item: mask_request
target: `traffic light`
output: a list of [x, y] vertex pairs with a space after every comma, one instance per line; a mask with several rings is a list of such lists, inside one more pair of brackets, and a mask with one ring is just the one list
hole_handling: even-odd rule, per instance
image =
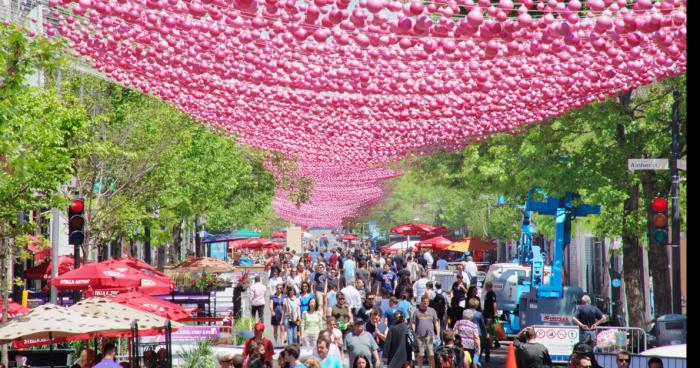
[[84, 215], [84, 199], [74, 199], [68, 210], [69, 244], [74, 245], [82, 245], [84, 238], [84, 233], [83, 231], [85, 222]]
[[666, 198], [658, 197], [652, 200], [651, 205], [652, 212], [651, 216], [652, 222], [652, 237], [657, 244], [662, 245], [668, 244], [668, 202]]

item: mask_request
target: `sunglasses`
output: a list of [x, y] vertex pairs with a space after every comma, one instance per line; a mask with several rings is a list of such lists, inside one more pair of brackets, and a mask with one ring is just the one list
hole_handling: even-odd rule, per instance
[[622, 358], [616, 360], [619, 362], [627, 362], [629, 363], [631, 359], [630, 358], [624, 359], [620, 359]]

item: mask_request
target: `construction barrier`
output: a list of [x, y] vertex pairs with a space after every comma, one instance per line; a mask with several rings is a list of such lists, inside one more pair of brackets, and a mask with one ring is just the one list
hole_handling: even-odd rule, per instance
[[637, 354], [647, 350], [647, 334], [643, 329], [635, 327], [614, 327], [606, 326], [604, 327], [599, 327], [595, 330], [596, 334], [596, 338], [595, 351], [603, 353], [614, 352], [625, 350]]

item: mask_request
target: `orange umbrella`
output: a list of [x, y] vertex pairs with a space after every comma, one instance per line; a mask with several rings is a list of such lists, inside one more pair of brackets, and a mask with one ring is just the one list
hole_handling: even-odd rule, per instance
[[496, 249], [496, 244], [489, 242], [476, 238], [471, 237], [467, 237], [459, 241], [453, 243], [448, 247], [444, 250], [454, 251], [456, 252], [479, 251], [483, 251], [492, 250]]

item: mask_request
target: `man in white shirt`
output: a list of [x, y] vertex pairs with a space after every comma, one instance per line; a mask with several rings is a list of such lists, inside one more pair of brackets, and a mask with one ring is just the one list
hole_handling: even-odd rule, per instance
[[468, 274], [464, 271], [464, 263], [460, 263], [457, 265], [457, 269], [456, 273], [458, 273], [462, 275], [463, 282], [469, 287], [470, 283], [470, 279]]
[[291, 253], [291, 257], [289, 260], [290, 265], [294, 268], [296, 268], [300, 260], [300, 257], [297, 255], [295, 250], [292, 250]]
[[252, 309], [251, 314], [254, 319], [257, 312], [259, 320], [263, 320], [264, 316], [264, 308], [266, 304], [266, 296], [267, 286], [262, 283], [259, 275], [256, 275], [254, 279], [254, 284], [250, 286], [249, 291], [249, 295], [251, 302]]
[[352, 284], [348, 284], [347, 286], [341, 289], [341, 291], [345, 296], [346, 300], [349, 305], [351, 309], [355, 310], [362, 307], [362, 297], [360, 293], [356, 287]]
[[432, 264], [433, 266], [434, 261], [433, 257], [431, 253], [431, 250], [427, 250], [424, 254], [423, 256], [427, 264], [427, 269], [432, 269]]
[[424, 270], [423, 266], [422, 266], [414, 260], [413, 256], [409, 256], [406, 268], [410, 273], [411, 280], [417, 280]]
[[420, 301], [423, 294], [427, 290], [427, 286], [426, 285], [429, 281], [427, 272], [423, 271], [420, 275], [420, 278], [414, 282], [413, 287], [413, 289], [414, 297], [416, 301]]
[[464, 268], [466, 273], [467, 274], [470, 285], [476, 285], [477, 283], [478, 268], [476, 264], [473, 260], [473, 256], [469, 256], [468, 255], [467, 260], [464, 264]]

